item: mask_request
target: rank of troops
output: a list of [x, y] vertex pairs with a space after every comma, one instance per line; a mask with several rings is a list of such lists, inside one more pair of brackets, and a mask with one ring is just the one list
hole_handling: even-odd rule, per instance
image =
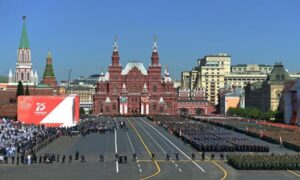
[[252, 141], [247, 138], [243, 136], [239, 136], [229, 130], [211, 125], [210, 124], [206, 124], [192, 120], [179, 117], [175, 117], [171, 119], [170, 118], [166, 119], [161, 118], [157, 119], [158, 124], [162, 126], [170, 132], [182, 138], [186, 142], [192, 145], [200, 151], [205, 152], [236, 152], [234, 151], [241, 152], [269, 152], [269, 147], [265, 145]]
[[228, 155], [227, 160], [228, 158], [228, 164], [239, 170], [300, 170], [300, 156], [299, 154], [295, 155], [290, 155], [284, 154], [286, 155], [264, 154], [255, 154], [251, 155], [239, 154], [235, 154], [233, 155]]

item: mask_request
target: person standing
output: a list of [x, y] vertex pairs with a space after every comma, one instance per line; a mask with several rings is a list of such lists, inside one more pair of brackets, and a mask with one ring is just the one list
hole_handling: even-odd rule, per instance
[[14, 164], [15, 158], [14, 154], [12, 157], [12, 164]]
[[62, 159], [62, 163], [66, 162], [65, 161], [65, 155], [63, 155]]
[[73, 162], [72, 161], [72, 155], [70, 153], [69, 158], [69, 163]]
[[17, 155], [17, 165], [19, 165], [19, 155]]
[[79, 158], [79, 153], [78, 149], [75, 153], [75, 160], [78, 160]]

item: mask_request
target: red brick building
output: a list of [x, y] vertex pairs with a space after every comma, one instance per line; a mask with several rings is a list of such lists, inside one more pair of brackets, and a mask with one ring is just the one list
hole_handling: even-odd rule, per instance
[[139, 62], [129, 62], [124, 69], [119, 62], [120, 58], [117, 44], [115, 40], [112, 58], [112, 63], [108, 68], [108, 72], [102, 73], [96, 86], [96, 91], [93, 100], [93, 114], [120, 115], [145, 115], [166, 114], [173, 115], [177, 113], [177, 92], [173, 82], [167, 70], [166, 69], [162, 78], [162, 69], [159, 60], [156, 41], [154, 44], [151, 59], [151, 63], [147, 70], [145, 68], [143, 64]]
[[191, 90], [188, 88], [181, 88], [180, 90], [179, 88], [178, 105], [178, 113], [182, 115], [199, 115], [210, 114], [214, 112], [216, 110], [214, 105], [205, 99], [205, 90], [202, 88], [195, 88], [192, 90]]

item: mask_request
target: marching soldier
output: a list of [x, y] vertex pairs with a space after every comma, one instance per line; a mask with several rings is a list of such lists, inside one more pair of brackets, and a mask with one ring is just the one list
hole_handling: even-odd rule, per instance
[[57, 155], [56, 162], [59, 162], [60, 155], [58, 153]]

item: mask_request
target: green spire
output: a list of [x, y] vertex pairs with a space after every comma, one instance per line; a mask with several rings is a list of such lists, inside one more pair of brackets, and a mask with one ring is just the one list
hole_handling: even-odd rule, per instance
[[48, 50], [48, 53], [47, 58], [52, 59], [52, 55], [50, 50]]
[[29, 42], [27, 34], [26, 26], [25, 22], [26, 16], [23, 16], [23, 23], [22, 32], [21, 39], [19, 47], [19, 49], [24, 48], [29, 48], [27, 49], [31, 48], [29, 46]]

